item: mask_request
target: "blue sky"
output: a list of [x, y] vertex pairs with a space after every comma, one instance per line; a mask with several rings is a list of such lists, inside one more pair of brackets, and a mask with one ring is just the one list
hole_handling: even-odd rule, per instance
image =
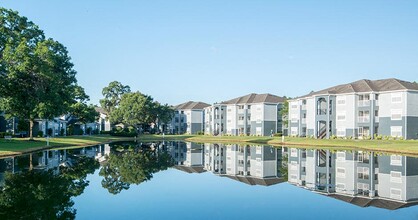
[[238, 1], [210, 0], [143, 1], [133, 0], [69, 1], [59, 0], [0, 0], [0, 6], [16, 10], [40, 26], [48, 36], [63, 43], [68, 49], [78, 74], [79, 84], [85, 88], [93, 103], [97, 103], [101, 96], [101, 89], [114, 80], [130, 85], [132, 89], [151, 95], [162, 103], [177, 104], [189, 100], [202, 101], [210, 103], [226, 100], [250, 93], [269, 93], [294, 97], [327, 87], [360, 79], [398, 78], [410, 81], [418, 80], [418, 1], [261, 1], [242, 0]]

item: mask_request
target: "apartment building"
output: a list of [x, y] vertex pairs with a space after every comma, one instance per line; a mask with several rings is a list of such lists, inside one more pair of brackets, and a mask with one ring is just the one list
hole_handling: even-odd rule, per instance
[[296, 136], [313, 136], [317, 138], [329, 138], [334, 135], [340, 137], [349, 137], [358, 138], [369, 137], [373, 138], [376, 135], [381, 135], [409, 139], [418, 139], [418, 84], [397, 79], [384, 79], [382, 80], [362, 80], [325, 89], [320, 91], [314, 92], [304, 96], [289, 100], [289, 135]]
[[[288, 160], [289, 183], [301, 187], [338, 199], [357, 205], [364, 207], [373, 206], [390, 209], [395, 209], [418, 203], [418, 173], [416, 168], [418, 164], [418, 158], [396, 155], [380, 155], [373, 152], [367, 152], [359, 151], [355, 152], [349, 151], [338, 151], [334, 153], [327, 150], [318, 150], [289, 148], [290, 154]], [[321, 163], [326, 165], [321, 167]], [[322, 158], [321, 154], [326, 156]]]
[[185, 134], [183, 133], [194, 134], [204, 131], [204, 108], [205, 108], [211, 105], [201, 102], [189, 101], [178, 105], [174, 107], [175, 111], [175, 114], [173, 118], [171, 123], [168, 125], [168, 129], [171, 133], [176, 134]]
[[285, 99], [281, 97], [270, 94], [257, 94], [253, 93], [247, 95], [219, 103], [213, 105], [205, 108], [205, 133], [213, 135], [252, 135], [267, 136], [282, 131], [282, 122], [280, 112]]

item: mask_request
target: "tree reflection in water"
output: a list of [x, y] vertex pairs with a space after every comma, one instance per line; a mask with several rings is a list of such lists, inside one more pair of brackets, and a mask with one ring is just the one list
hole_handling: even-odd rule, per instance
[[159, 147], [153, 147], [159, 145], [135, 145], [131, 143], [121, 143], [112, 145], [112, 151], [106, 162], [102, 167], [99, 174], [104, 178], [102, 181], [102, 186], [108, 190], [111, 194], [117, 194], [124, 190], [128, 190], [131, 184], [139, 184], [152, 178], [154, 173], [165, 170], [174, 165], [172, 157], [163, 149]]
[[74, 203], [72, 198], [81, 194], [88, 185], [88, 181], [86, 180], [87, 174], [93, 173], [99, 167], [99, 163], [92, 158], [82, 156], [73, 158], [72, 162], [74, 165], [70, 167], [61, 167], [61, 174], [55, 175], [52, 170], [46, 171], [40, 171], [32, 170], [16, 174], [6, 173], [3, 186], [0, 189], [0, 219], [75, 219], [76, 211], [73, 207]]

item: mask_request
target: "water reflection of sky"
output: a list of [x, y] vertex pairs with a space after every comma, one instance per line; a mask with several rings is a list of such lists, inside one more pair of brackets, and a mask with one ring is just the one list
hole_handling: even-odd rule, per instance
[[90, 185], [82, 196], [75, 198], [78, 219], [87, 219], [97, 218], [106, 219], [207, 219], [353, 219], [357, 218], [366, 219], [416, 219], [418, 215], [418, 206], [392, 211], [370, 207], [362, 208], [340, 201], [322, 196], [286, 183], [279, 184], [267, 187], [261, 186], [251, 186], [226, 178], [221, 178], [210, 173], [190, 174], [173, 169], [157, 173], [153, 179], [138, 186], [132, 186], [129, 191], [124, 191], [117, 195], [111, 195], [100, 186], [101, 178], [96, 174], [89, 176]]
[[[405, 169], [405, 172], [414, 174], [417, 167], [412, 166], [416, 158], [401, 157], [398, 165], [393, 168], [384, 164], [393, 164], [397, 158], [389, 155], [375, 155], [379, 169], [372, 163], [365, 162], [365, 155], [346, 151], [345, 159], [341, 160], [342, 153], [329, 152], [323, 155], [329, 155], [331, 160], [321, 160], [321, 153], [302, 149], [286, 149], [256, 146], [225, 145], [178, 143], [167, 143], [164, 152], [168, 152], [174, 157], [175, 167], [155, 173], [152, 178], [137, 185], [132, 183], [128, 189], [122, 190], [116, 195], [110, 193], [102, 184], [104, 177], [99, 175], [99, 169], [86, 177], [90, 182], [83, 194], [73, 198], [77, 212], [77, 219], [240, 219], [356, 219], [418, 219], [418, 206], [403, 208], [394, 211], [373, 207], [361, 207], [317, 193], [322, 190], [309, 187], [309, 183], [322, 180], [308, 179], [308, 173], [322, 173], [325, 167], [317, 167], [321, 162], [332, 163], [329, 172], [336, 176], [336, 167], [346, 166], [346, 182], [356, 181], [357, 167], [369, 167], [379, 173], [386, 173], [394, 169]], [[120, 152], [133, 152], [129, 146], [119, 146], [111, 148], [107, 145], [70, 151], [48, 151], [31, 155], [34, 169], [47, 168], [59, 172], [58, 165], [71, 166], [70, 155], [84, 155], [102, 161], [102, 166], [106, 166], [106, 159], [102, 155], [124, 155]], [[1, 168], [10, 171], [21, 172], [29, 167], [28, 157], [0, 159]], [[244, 178], [269, 179], [275, 181], [269, 186], [257, 184], [252, 185], [237, 181], [237, 177]], [[292, 184], [286, 183], [283, 178], [282, 165], [289, 166], [289, 180]], [[334, 177], [330, 186], [331, 194], [337, 192], [336, 183], [343, 180]], [[409, 192], [418, 186], [413, 177], [408, 183]], [[187, 167], [208, 172], [190, 173], [184, 171], [191, 171]], [[383, 180], [379, 175], [379, 184], [384, 185]], [[318, 160], [309, 162], [316, 154]], [[354, 179], [348, 179], [350, 172], [354, 175]], [[348, 167], [354, 167], [349, 173]], [[409, 166], [405, 166], [408, 159]], [[319, 183], [311, 186], [320, 186]], [[162, 156], [161, 151], [157, 155]]]

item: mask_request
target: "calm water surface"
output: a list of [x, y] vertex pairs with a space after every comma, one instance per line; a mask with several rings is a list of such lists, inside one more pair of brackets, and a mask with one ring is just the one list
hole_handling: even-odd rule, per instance
[[158, 143], [118, 143], [78, 149], [50, 150], [21, 156], [0, 159], [0, 219], [182, 219], [418, 219], [418, 158], [373, 152], [316, 150], [289, 148], [276, 148], [268, 146], [247, 146], [216, 144], [203, 144], [179, 142], [160, 142]]

